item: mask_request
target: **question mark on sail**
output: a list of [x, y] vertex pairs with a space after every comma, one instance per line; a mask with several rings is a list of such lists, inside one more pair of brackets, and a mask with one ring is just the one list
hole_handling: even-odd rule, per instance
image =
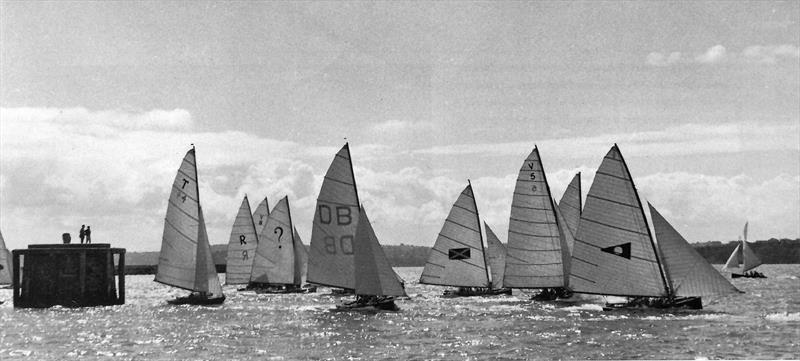
[[282, 248], [281, 243], [280, 245], [280, 240], [284, 232], [282, 228], [283, 227], [277, 227], [274, 229], [274, 233], [277, 234], [278, 234], [280, 230], [280, 234], [278, 236], [278, 248]]

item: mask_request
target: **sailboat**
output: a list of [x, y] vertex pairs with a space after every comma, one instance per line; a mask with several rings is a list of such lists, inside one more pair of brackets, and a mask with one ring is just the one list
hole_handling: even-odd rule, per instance
[[4, 239], [0, 231], [0, 288], [10, 288], [12, 283], [12, 256], [10, 251], [6, 247]]
[[257, 231], [251, 211], [247, 195], [245, 195], [240, 206], [232, 228], [227, 249], [226, 266], [226, 284], [243, 284], [248, 283], [252, 269], [255, 250], [258, 244], [258, 240]]
[[353, 243], [358, 223], [359, 207], [359, 200], [350, 156], [349, 145], [346, 143], [335, 156], [325, 175], [316, 204], [309, 250], [307, 277], [308, 282], [320, 285], [343, 289], [343, 293], [351, 294], [355, 288]]
[[534, 147], [520, 168], [512, 200], [508, 237], [508, 242], [504, 286], [521, 289], [541, 289], [540, 293], [533, 296], [534, 300], [544, 301], [570, 297], [570, 245], [572, 241], [572, 234], [567, 227], [566, 221], [553, 200], [539, 154], [538, 147]]
[[398, 311], [399, 309], [394, 301], [396, 297], [407, 297], [405, 290], [389, 262], [380, 244], [363, 207], [360, 207], [358, 217], [358, 225], [353, 242], [354, 282], [356, 300], [338, 305], [333, 311]]
[[187, 304], [204, 305], [221, 304], [225, 299], [213, 260], [199, 197], [199, 191], [194, 145], [184, 157], [173, 183], [167, 208], [157, 273], [154, 281], [193, 291], [189, 296], [168, 300], [169, 304]]
[[598, 169], [588, 194], [576, 235], [572, 258], [570, 285], [574, 292], [582, 293], [631, 297], [627, 302], [606, 304], [605, 310], [636, 307], [637, 308], [681, 308], [702, 309], [702, 296], [727, 294], [739, 292], [690, 246], [682, 236], [651, 206], [651, 212], [658, 241], [657, 245], [650, 231], [642, 205], [628, 168], [616, 143], [609, 151]]
[[[571, 231], [573, 235], [576, 234], [582, 211], [581, 175], [579, 171], [572, 179], [557, 205], [564, 218], [566, 227]], [[568, 244], [571, 254], [572, 244]]]
[[425, 284], [459, 287], [455, 290], [445, 290], [444, 297], [474, 296], [505, 294], [510, 294], [510, 289], [495, 289], [490, 281], [477, 208], [471, 184], [469, 183], [454, 203], [432, 248], [418, 283]]
[[[484, 220], [484, 230], [486, 234], [488, 254], [488, 260], [487, 260], [491, 276], [492, 288], [498, 290], [504, 288], [503, 283], [506, 259], [506, 249], [499, 239], [486, 222]], [[507, 289], [509, 294], [511, 289]]]
[[301, 285], [302, 289], [310, 293], [316, 292], [317, 288], [318, 287], [307, 284], [303, 284], [306, 282], [307, 275], [308, 255], [308, 251], [304, 245], [296, 228], [293, 229], [294, 242], [294, 252], [295, 256], [294, 283], [296, 285]]
[[763, 263], [751, 249], [747, 241], [748, 225], [749, 222], [746, 222], [743, 232], [744, 238], [740, 239], [740, 243], [733, 252], [728, 259], [725, 266], [726, 269], [738, 269], [739, 273], [732, 272], [732, 278], [738, 278], [742, 277], [749, 278], [767, 278], [762, 273], [751, 270]]
[[266, 223], [266, 219], [269, 214], [269, 203], [267, 197], [263, 197], [265, 198], [261, 201], [252, 215], [253, 222], [255, 227], [258, 234], [264, 227]]

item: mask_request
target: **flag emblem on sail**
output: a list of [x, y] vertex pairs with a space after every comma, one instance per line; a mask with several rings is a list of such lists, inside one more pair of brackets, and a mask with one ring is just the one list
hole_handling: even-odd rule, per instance
[[630, 242], [626, 243], [608, 247], [602, 248], [601, 247], [601, 251], [607, 253], [619, 256], [627, 259], [631, 259], [631, 243]]
[[667, 292], [665, 282], [655, 250], [655, 246], [637, 193], [629, 171], [616, 144], [608, 152], [597, 171], [592, 185], [587, 196], [575, 240], [572, 257], [570, 285], [574, 292], [627, 296], [664, 296]]
[[283, 197], [275, 206], [268, 216], [264, 227], [259, 235], [259, 241], [253, 262], [252, 272], [250, 276], [250, 282], [273, 284], [293, 284], [295, 271], [294, 236], [288, 197]]
[[534, 148], [523, 163], [520, 169], [512, 199], [504, 280], [504, 286], [514, 288], [533, 288], [562, 287], [568, 284], [569, 271], [563, 260], [569, 257], [568, 248], [561, 234], [549, 188], [539, 154], [538, 148]]
[[359, 207], [359, 202], [349, 148], [346, 143], [336, 155], [325, 175], [316, 205], [311, 236], [307, 276], [309, 282], [329, 286], [353, 289], [354, 285], [353, 241], [358, 221]]
[[477, 209], [471, 185], [468, 185], [461, 193], [452, 207], [432, 248], [420, 278], [420, 283], [464, 287], [487, 287], [489, 283]]
[[226, 266], [226, 284], [243, 284], [249, 282], [256, 247], [258, 245], [257, 232], [251, 212], [248, 198], [245, 194], [235, 219], [231, 232], [227, 249]]
[[448, 250], [448, 255], [449, 259], [454, 260], [462, 260], [469, 259], [470, 257], [470, 249], [468, 248], [455, 248], [457, 249], [452, 249]]

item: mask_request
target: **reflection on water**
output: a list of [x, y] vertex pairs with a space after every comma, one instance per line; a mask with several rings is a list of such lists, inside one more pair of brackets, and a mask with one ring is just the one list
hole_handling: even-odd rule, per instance
[[185, 292], [152, 282], [152, 276], [128, 276], [127, 304], [123, 306], [71, 309], [58, 307], [42, 310], [12, 309], [9, 290], [0, 290], [0, 299], [9, 301], [0, 306], [0, 359], [35, 359], [58, 360], [76, 357], [138, 359], [305, 359], [310, 358], [365, 359], [484, 359], [500, 357], [512, 359], [635, 358], [793, 358], [800, 353], [800, 265], [768, 265], [759, 268], [771, 278], [763, 280], [738, 279], [733, 283], [748, 293], [715, 300], [705, 300], [706, 310], [671, 313], [647, 312], [603, 312], [600, 306], [605, 300], [601, 297], [586, 297], [586, 303], [567, 305], [529, 302], [524, 294], [486, 298], [443, 299], [439, 296], [443, 288], [415, 284], [422, 268], [399, 268], [399, 273], [407, 282], [410, 300], [397, 301], [402, 312], [369, 314], [327, 312], [338, 302], [349, 299], [326, 295], [327, 288], [316, 294], [262, 295], [237, 292], [233, 286], [224, 287], [228, 300], [218, 307], [169, 306], [164, 301]]

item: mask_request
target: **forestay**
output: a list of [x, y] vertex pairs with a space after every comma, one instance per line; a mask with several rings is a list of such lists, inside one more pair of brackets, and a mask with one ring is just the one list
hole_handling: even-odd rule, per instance
[[538, 148], [534, 148], [521, 166], [513, 195], [509, 225], [506, 265], [503, 286], [515, 288], [541, 288], [565, 286], [568, 282], [568, 273], [563, 262], [564, 254], [568, 255], [568, 249], [563, 243], [560, 233], [549, 188], [540, 158]]
[[627, 296], [663, 296], [667, 295], [666, 286], [641, 204], [629, 171], [617, 146], [615, 144], [605, 157], [597, 171], [592, 185], [587, 196], [576, 236], [573, 252], [571, 269], [570, 286], [574, 292]]
[[652, 205], [648, 203], [662, 262], [667, 273], [672, 295], [681, 297], [696, 296], [723, 295], [740, 292], [693, 248]]
[[205, 292], [215, 296], [222, 296], [222, 291], [213, 262], [200, 206], [198, 189], [195, 150], [188, 151], [181, 164], [173, 183], [168, 203], [157, 272], [155, 281], [177, 287], [199, 292]]
[[490, 270], [492, 286], [493, 289], [498, 289], [503, 288], [503, 281], [505, 269], [506, 249], [496, 235], [491, 229], [485, 221], [484, 226], [487, 242], [488, 259], [487, 259]]
[[566, 224], [573, 235], [576, 234], [581, 214], [582, 205], [581, 182], [581, 174], [579, 171], [572, 179], [558, 204], [559, 209], [563, 216]]
[[252, 215], [253, 222], [256, 228], [256, 233], [260, 233], [264, 227], [266, 223], [266, 219], [269, 214], [269, 202], [266, 196], [259, 204], [255, 210]]
[[0, 285], [6, 285], [11, 284], [12, 280], [12, 269], [11, 252], [7, 249], [1, 231], [0, 234]]
[[420, 283], [450, 286], [471, 287], [490, 287], [486, 266], [478, 213], [472, 188], [470, 183], [461, 193], [449, 213], [430, 253], [420, 279]]
[[257, 231], [251, 211], [247, 195], [245, 195], [236, 216], [231, 232], [227, 249], [226, 266], [226, 284], [243, 284], [248, 282], [250, 278], [256, 248], [258, 244]]
[[293, 228], [288, 198], [284, 196], [270, 212], [264, 227], [258, 237], [259, 241], [255, 254], [250, 282], [273, 284], [294, 284], [295, 261]]
[[324, 285], [349, 289], [354, 289], [353, 239], [356, 231], [359, 208], [359, 201], [350, 156], [349, 145], [345, 144], [335, 157], [325, 175], [317, 201], [313, 223], [310, 245], [308, 269], [308, 282]]
[[302, 242], [298, 232], [296, 228], [293, 229], [294, 253], [294, 274], [293, 283], [296, 285], [300, 285], [304, 282], [306, 278], [306, 274], [308, 259], [308, 252]]
[[363, 208], [359, 212], [358, 226], [354, 241], [355, 293], [361, 295], [392, 296], [406, 296], [405, 291], [390, 264], [378, 240]]

